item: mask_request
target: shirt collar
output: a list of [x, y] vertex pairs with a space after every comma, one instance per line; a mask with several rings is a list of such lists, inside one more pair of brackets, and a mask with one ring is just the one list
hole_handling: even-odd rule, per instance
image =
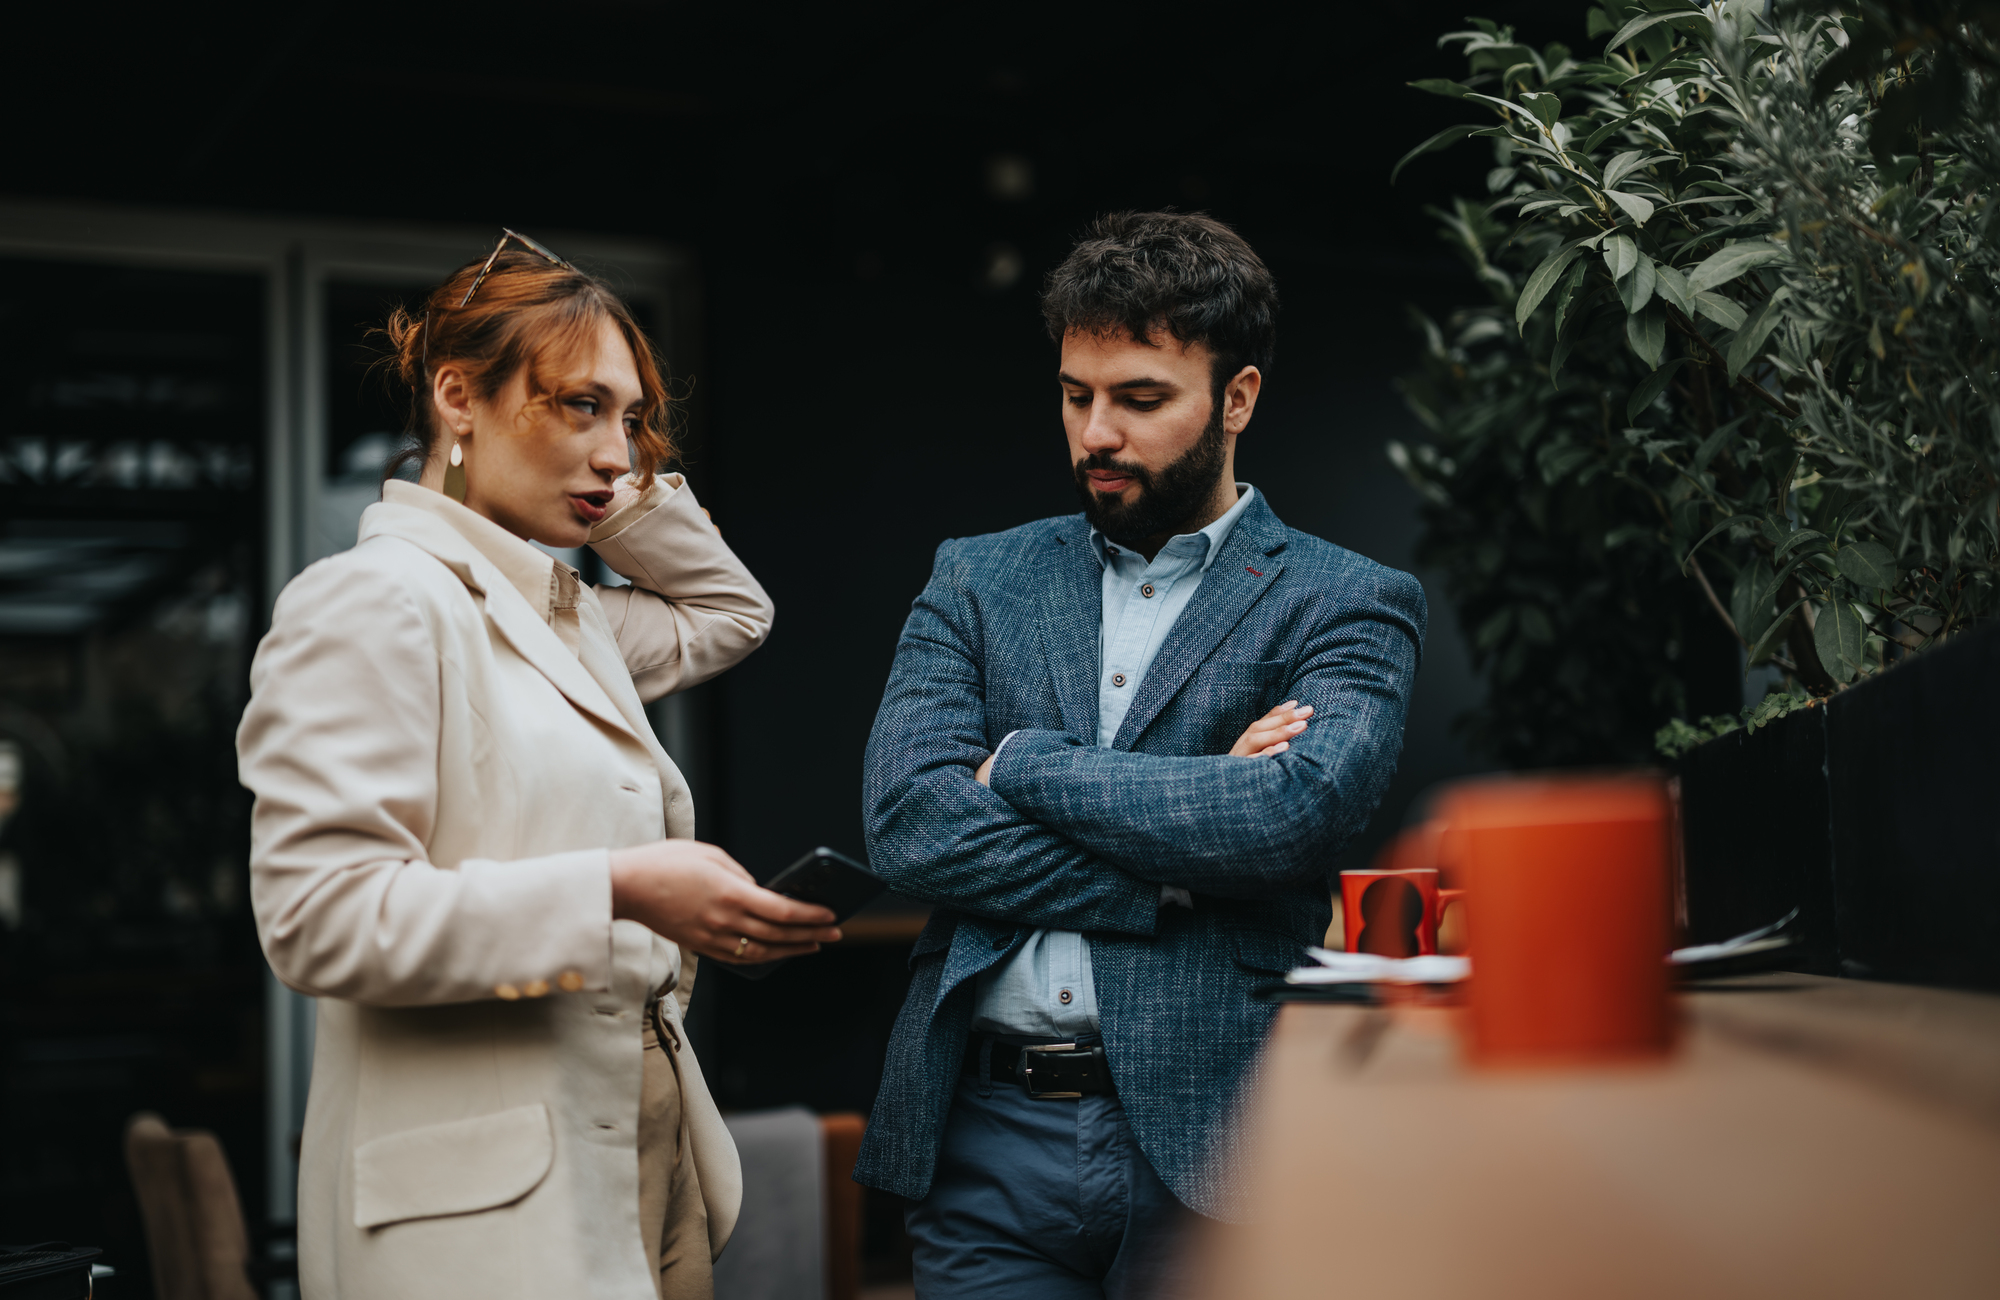
[[[1253, 485], [1239, 482], [1235, 484], [1239, 493], [1237, 500], [1223, 515], [1196, 533], [1175, 535], [1163, 546], [1160, 555], [1183, 550], [1177, 544], [1193, 539], [1202, 539], [1206, 548], [1199, 567], [1204, 574], [1214, 562], [1235, 526], [1255, 496]], [[1102, 565], [1108, 566], [1110, 562], [1109, 549], [1111, 545], [1094, 526], [1090, 533], [1090, 541]]]
[[404, 480], [391, 479], [383, 484], [383, 501], [423, 510], [445, 521], [508, 579], [542, 620], [551, 623], [559, 580], [557, 574], [558, 562], [550, 555], [444, 494]]

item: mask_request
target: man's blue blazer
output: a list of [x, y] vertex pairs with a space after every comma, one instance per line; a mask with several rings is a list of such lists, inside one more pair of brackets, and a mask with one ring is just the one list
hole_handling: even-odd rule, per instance
[[[1087, 933], [1107, 1059], [1136, 1140], [1169, 1187], [1192, 1209], [1227, 1219], [1239, 1211], [1237, 1117], [1275, 1008], [1250, 996], [1253, 987], [1301, 964], [1328, 927], [1334, 855], [1364, 826], [1393, 774], [1428, 613], [1417, 580], [1281, 524], [1260, 496], [1246, 509], [1152, 664], [1110, 749], [1097, 746], [1101, 571], [1083, 515], [1043, 520], [998, 534], [944, 542], [903, 631], [866, 754], [864, 808], [871, 866], [900, 893], [935, 906], [911, 956], [912, 986], [898, 1019], [855, 1179], [915, 1200], [926, 1195], [969, 1032], [975, 976], [1012, 953], [1038, 927]], [[1253, 720], [1291, 698], [1316, 707], [1308, 731], [1277, 758], [1229, 758], [1228, 750]], [[986, 788], [973, 779], [976, 766], [1013, 731]], [[1160, 905], [1162, 883], [1189, 889], [1195, 908]]]

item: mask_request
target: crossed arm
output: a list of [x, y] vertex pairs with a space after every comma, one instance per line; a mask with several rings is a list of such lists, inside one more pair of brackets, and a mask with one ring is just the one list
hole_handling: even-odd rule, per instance
[[[1422, 621], [1421, 606], [1349, 613], [1311, 632], [1290, 690], [1299, 707], [1312, 709], [1309, 728], [1282, 735], [1300, 720], [1283, 723], [1284, 705], [1258, 721], [1227, 755], [1185, 757], [1104, 749], [1063, 732], [1031, 729], [1013, 734], [987, 774], [993, 790], [1019, 811], [1108, 862], [1160, 883], [1218, 896], [1260, 897], [1324, 872], [1332, 855], [1365, 825], [1395, 769]], [[1285, 748], [1245, 752], [1275, 734]], [[1413, 579], [1405, 581], [1416, 602], [1422, 599]]]
[[1290, 694], [1313, 712], [1311, 730], [1294, 730], [1297, 710], [1279, 709], [1254, 724], [1229, 755], [1178, 757], [1107, 750], [1064, 732], [1017, 731], [991, 768], [990, 787], [973, 778], [988, 758], [979, 619], [943, 550], [905, 629], [866, 759], [866, 803], [872, 862], [894, 887], [910, 896], [1005, 921], [1052, 927], [1151, 934], [1161, 883], [1219, 895], [1258, 897], [1323, 869], [1330, 854], [1362, 825], [1392, 773], [1423, 623], [1422, 590], [1400, 574], [1384, 593], [1380, 609], [1331, 621], [1310, 635]]

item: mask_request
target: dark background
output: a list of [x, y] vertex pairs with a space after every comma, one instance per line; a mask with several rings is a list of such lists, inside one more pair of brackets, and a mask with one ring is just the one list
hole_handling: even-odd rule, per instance
[[[1275, 21], [1229, 7], [1063, 6], [918, 14], [598, 2], [527, 5], [300, 4], [209, 20], [165, 7], [114, 13], [77, 7], [18, 31], [0, 102], [11, 125], [4, 195], [149, 207], [519, 228], [559, 244], [563, 230], [637, 236], [682, 246], [698, 265], [697, 343], [669, 359], [689, 391], [686, 467], [696, 489], [779, 606], [770, 646], [700, 693], [706, 765], [703, 832], [765, 875], [817, 842], [860, 852], [860, 757], [900, 626], [938, 542], [1074, 509], [1037, 286], [1094, 213], [1126, 207], [1204, 210], [1236, 226], [1273, 268], [1284, 300], [1278, 355], [1237, 464], [1286, 522], [1397, 567], [1412, 568], [1416, 498], [1383, 459], [1384, 440], [1417, 433], [1391, 382], [1415, 354], [1406, 306], [1441, 311], [1480, 292], [1436, 238], [1424, 206], [1482, 192], [1486, 157], [1475, 143], [1418, 161], [1390, 188], [1395, 159], [1464, 110], [1402, 84], [1463, 69], [1435, 40], [1472, 10], [1519, 25], [1524, 39], [1582, 42], [1583, 3], [1336, 5]], [[757, 985], [706, 977], [709, 1070], [723, 1104], [866, 1109], [903, 977], [903, 954], [891, 944], [820, 956]], [[1433, 616], [1398, 779], [1351, 863], [1372, 851], [1427, 784], [1478, 767], [1449, 729], [1478, 691], [1443, 593], [1427, 581]], [[131, 1233], [130, 1221], [36, 1197], [37, 1177], [12, 1166], [0, 1239]], [[261, 1153], [231, 1148], [252, 1218], [261, 1215]], [[257, 1060], [253, 1029], [229, 1051]]]

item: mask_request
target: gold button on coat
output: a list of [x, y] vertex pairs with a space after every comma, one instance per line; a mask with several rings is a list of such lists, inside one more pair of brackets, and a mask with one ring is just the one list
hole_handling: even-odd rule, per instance
[[496, 996], [504, 1000], [516, 1000], [520, 998], [521, 994], [520, 990], [512, 984], [503, 983], [496, 986], [494, 990]]
[[522, 993], [529, 998], [538, 998], [546, 995], [551, 987], [546, 980], [536, 979], [528, 982], [522, 987]]
[[580, 991], [584, 984], [583, 978], [579, 972], [572, 970], [563, 972], [558, 978], [557, 984], [563, 991], [572, 993]]

